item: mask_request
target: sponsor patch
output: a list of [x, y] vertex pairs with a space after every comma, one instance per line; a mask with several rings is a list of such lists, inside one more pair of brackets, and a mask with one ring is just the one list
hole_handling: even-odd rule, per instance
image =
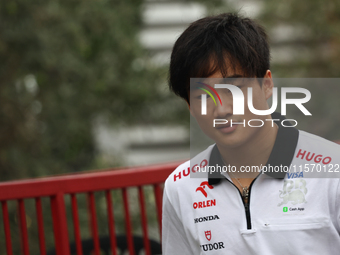
[[305, 195], [307, 194], [306, 182], [304, 179], [298, 178], [297, 179], [291, 180], [284, 180], [283, 189], [284, 190], [279, 190], [279, 198], [283, 200], [277, 205], [279, 206], [284, 205], [289, 203], [293, 205], [302, 204], [306, 203]]
[[211, 251], [215, 250], [224, 249], [225, 247], [224, 248], [224, 243], [222, 242], [217, 242], [215, 243], [210, 244], [206, 244], [200, 245], [200, 246], [203, 251]]
[[211, 216], [207, 216], [196, 218], [194, 219], [194, 223], [199, 223], [209, 221], [221, 219], [217, 216], [219, 215], [209, 215]]
[[196, 192], [199, 191], [206, 197], [208, 196], [208, 195], [205, 189], [207, 186], [209, 189], [213, 189], [213, 186], [212, 185], [208, 185], [210, 184], [206, 181], [202, 182], [198, 188], [197, 187]]
[[205, 236], [208, 241], [212, 240], [211, 239], [211, 231], [209, 230], [210, 231], [205, 231]]
[[193, 203], [193, 208], [195, 209], [199, 209], [209, 207], [216, 206], [216, 199], [212, 199], [214, 200], [208, 200], [204, 201], [196, 202]]

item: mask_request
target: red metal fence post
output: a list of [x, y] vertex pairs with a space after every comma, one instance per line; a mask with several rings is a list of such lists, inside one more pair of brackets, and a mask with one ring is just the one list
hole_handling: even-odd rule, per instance
[[44, 232], [43, 215], [42, 208], [41, 199], [42, 198], [38, 197], [36, 199], [35, 197], [36, 207], [36, 211], [38, 227], [39, 239], [40, 254], [42, 255], [46, 255], [45, 236]]
[[92, 236], [94, 247], [94, 255], [100, 255], [100, 246], [98, 230], [98, 225], [96, 215], [95, 201], [93, 192], [90, 192], [87, 194], [88, 198], [88, 207], [90, 219], [90, 224]]
[[124, 188], [122, 189], [123, 201], [124, 207], [125, 219], [126, 235], [129, 253], [131, 255], [135, 255], [134, 249], [134, 245], [132, 233], [132, 229], [130, 216], [129, 209], [128, 197], [126, 188]]
[[18, 201], [19, 215], [19, 219], [20, 231], [22, 250], [24, 255], [29, 255], [29, 250], [28, 237], [27, 228], [26, 217], [24, 201], [23, 199], [19, 199]]
[[71, 201], [73, 220], [73, 224], [75, 240], [76, 245], [76, 249], [77, 255], [81, 255], [83, 254], [82, 247], [80, 230], [79, 219], [78, 207], [77, 203], [77, 199], [75, 194], [71, 194]]
[[111, 250], [111, 254], [113, 255], [117, 255], [116, 249], [117, 249], [116, 239], [115, 226], [113, 213], [113, 209], [112, 198], [110, 190], [106, 190], [105, 194], [106, 196], [107, 210], [107, 214], [108, 218], [110, 239]]
[[144, 248], [146, 255], [151, 255], [150, 243], [149, 240], [148, 233], [147, 218], [145, 206], [144, 194], [143, 189], [141, 186], [138, 186], [139, 199], [141, 215], [142, 228], [143, 232], [143, 236]]
[[3, 218], [4, 228], [5, 234], [7, 255], [13, 255], [12, 245], [10, 229], [10, 224], [8, 210], [7, 201], [1, 201], [2, 205]]
[[70, 255], [69, 242], [67, 223], [66, 216], [66, 212], [64, 198], [64, 194], [62, 193], [58, 193], [58, 194], [51, 197], [51, 207], [53, 220], [53, 224], [55, 243], [56, 254], [59, 255]]

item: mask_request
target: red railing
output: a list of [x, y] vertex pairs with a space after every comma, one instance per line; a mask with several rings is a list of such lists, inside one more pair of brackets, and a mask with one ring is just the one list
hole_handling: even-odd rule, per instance
[[[36, 224], [38, 230], [38, 234], [40, 254], [46, 255], [46, 248], [44, 228], [44, 214], [42, 206], [42, 198], [49, 197], [53, 223], [53, 230], [55, 249], [57, 255], [70, 255], [70, 244], [68, 228], [68, 222], [65, 203], [65, 197], [70, 196], [71, 205], [74, 239], [77, 255], [83, 255], [82, 247], [78, 208], [76, 195], [80, 193], [85, 193], [87, 197], [90, 228], [92, 236], [95, 255], [100, 255], [100, 246], [98, 230], [97, 214], [96, 210], [94, 192], [104, 191], [105, 196], [107, 220], [108, 229], [111, 247], [117, 246], [114, 213], [111, 191], [118, 189], [122, 190], [122, 195], [125, 219], [125, 232], [127, 239], [129, 254], [134, 254], [134, 247], [129, 205], [129, 197], [127, 191], [130, 187], [137, 187], [144, 246], [146, 254], [151, 254], [148, 233], [147, 215], [143, 190], [143, 186], [152, 184], [159, 232], [161, 236], [162, 190], [162, 185], [167, 177], [180, 163], [170, 163], [172, 164], [159, 165], [117, 170], [85, 173], [35, 179], [15, 181], [0, 183], [0, 197], [7, 255], [13, 255], [13, 245], [21, 245], [22, 254], [28, 255], [30, 251], [25, 209], [25, 200], [34, 198], [35, 202]], [[18, 223], [20, 235], [20, 244], [13, 243], [11, 236], [11, 230], [9, 213], [8, 208], [8, 201], [17, 201]], [[116, 254], [116, 248], [111, 249], [112, 255]]]

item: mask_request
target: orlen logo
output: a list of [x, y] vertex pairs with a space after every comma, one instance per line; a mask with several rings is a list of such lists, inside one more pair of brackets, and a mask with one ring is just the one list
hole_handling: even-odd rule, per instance
[[201, 191], [204, 196], [207, 197], [207, 192], [205, 190], [206, 185], [209, 189], [213, 189], [213, 186], [209, 185], [210, 184], [206, 181], [203, 182], [199, 185], [201, 186], [197, 188], [196, 191], [197, 193], [197, 191]]
[[[215, 84], [213, 89], [213, 87], [207, 84], [199, 82], [201, 84], [205, 86], [205, 88], [198, 87], [207, 93], [201, 95], [201, 115], [206, 115], [207, 113], [207, 94], [213, 99], [215, 105], [217, 105], [216, 101], [211, 92], [206, 89], [209, 88], [217, 96], [222, 106], [222, 102], [220, 97], [214, 88], [220, 89], [223, 88], [227, 89], [231, 92], [233, 99], [233, 115], [244, 115], [244, 95], [241, 89], [235, 85], [227, 84]], [[281, 114], [286, 116], [286, 108], [287, 104], [294, 104], [302, 111], [304, 115], [313, 115], [301, 104], [307, 103], [311, 98], [311, 94], [309, 90], [303, 88], [291, 87], [281, 87]], [[256, 115], [263, 115], [263, 116], [272, 114], [276, 110], [278, 103], [278, 89], [273, 87], [273, 92], [272, 99], [273, 99], [271, 108], [267, 110], [258, 110], [254, 108], [253, 103], [253, 98], [252, 87], [248, 87], [248, 99], [247, 101], [249, 110]], [[291, 99], [287, 99], [287, 93], [301, 93], [305, 95], [305, 98]]]
[[[196, 209], [204, 208], [214, 206], [216, 206], [216, 199], [211, 199], [213, 200], [208, 200], [204, 201], [196, 202], [193, 203], [193, 208]], [[196, 193], [198, 191], [202, 192], [202, 193], [206, 198], [208, 195], [205, 189], [206, 185], [209, 189], [213, 189], [213, 186], [209, 185], [210, 184], [206, 181], [205, 181], [200, 184], [200, 186], [196, 189]]]

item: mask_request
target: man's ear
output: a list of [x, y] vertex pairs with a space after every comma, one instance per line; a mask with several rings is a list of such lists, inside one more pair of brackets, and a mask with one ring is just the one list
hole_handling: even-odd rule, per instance
[[274, 84], [272, 79], [272, 75], [270, 70], [267, 70], [265, 75], [263, 81], [262, 87], [264, 91], [266, 100], [267, 100], [272, 96]]
[[189, 111], [192, 116], [194, 116], [192, 111], [191, 110], [190, 103], [187, 101], [186, 101]]
[[196, 118], [195, 114], [192, 108], [191, 107], [189, 102], [187, 101], [186, 101], [190, 114], [195, 118]]

